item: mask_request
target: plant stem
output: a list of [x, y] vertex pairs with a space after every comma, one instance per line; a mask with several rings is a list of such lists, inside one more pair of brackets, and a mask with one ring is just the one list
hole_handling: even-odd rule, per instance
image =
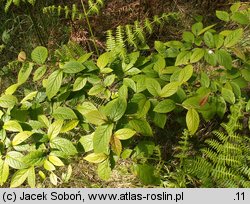
[[89, 31], [91, 35], [92, 40], [93, 38], [93, 43], [97, 54], [99, 57], [99, 52], [95, 41], [95, 37], [92, 30], [91, 25], [89, 21], [88, 15], [85, 8], [83, 1], [84, 0], [81, 0], [81, 2], [84, 13], [87, 23]]

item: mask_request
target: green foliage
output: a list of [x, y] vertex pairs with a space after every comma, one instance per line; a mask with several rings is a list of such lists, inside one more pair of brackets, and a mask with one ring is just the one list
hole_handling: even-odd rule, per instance
[[5, 12], [8, 12], [10, 8], [12, 5], [16, 6], [20, 6], [20, 4], [24, 2], [24, 3], [28, 3], [34, 6], [34, 5], [36, 2], [36, 0], [5, 0], [4, 3], [5, 3], [5, 7], [4, 8]]
[[106, 43], [107, 51], [114, 52], [121, 55], [122, 56], [124, 56], [126, 49], [122, 49], [124, 48], [138, 50], [145, 50], [149, 49], [149, 47], [146, 43], [146, 39], [145, 34], [151, 35], [158, 26], [162, 27], [165, 23], [170, 21], [171, 20], [177, 20], [178, 18], [178, 13], [165, 13], [161, 15], [163, 16], [154, 16], [152, 20], [146, 18], [144, 22], [135, 21], [133, 25], [118, 26], [116, 29], [116, 33], [115, 37], [110, 29], [107, 32], [107, 39]]
[[59, 5], [60, 6], [53, 5], [46, 7], [43, 8], [43, 13], [50, 14], [50, 15], [53, 14], [59, 16], [65, 16], [63, 17], [67, 19], [69, 18], [73, 20], [80, 20], [88, 16], [95, 14], [99, 14], [100, 10], [104, 5], [104, 0], [88, 0], [87, 5], [88, 3], [88, 8], [86, 11], [82, 11], [84, 10], [77, 8], [80, 7], [76, 4], [71, 4], [71, 8], [66, 5], [67, 6], [63, 6]]
[[232, 105], [230, 109], [231, 113], [229, 116], [229, 120], [227, 123], [223, 123], [222, 126], [224, 128], [224, 132], [217, 130], [213, 131], [215, 138], [208, 139], [204, 142], [207, 144], [207, 148], [201, 149], [202, 155], [197, 157], [196, 160], [186, 161], [188, 162], [187, 167], [191, 173], [198, 177], [200, 181], [202, 187], [209, 187], [213, 186], [224, 187], [240, 187], [249, 188], [250, 184], [249, 179], [250, 179], [249, 174], [250, 170], [249, 165], [249, 137], [237, 133], [241, 128], [240, 121], [243, 117], [244, 102], [241, 101], [236, 104]]
[[[236, 132], [244, 105], [243, 98], [249, 97], [246, 91], [249, 80], [249, 56], [238, 52], [240, 44], [245, 34], [241, 27], [230, 30], [216, 31], [213, 25], [205, 27], [201, 22], [195, 23], [190, 31], [184, 32], [181, 41], [155, 42], [155, 51], [145, 57], [140, 50], [147, 49], [144, 30], [152, 34], [154, 23], [160, 23], [169, 15], [160, 17], [154, 17], [153, 23], [146, 19], [144, 29], [138, 21], [133, 26], [117, 27], [115, 37], [108, 30], [107, 51], [96, 58], [91, 58], [92, 53], [86, 53], [79, 45], [72, 43], [63, 46], [54, 53], [41, 46], [36, 47], [27, 58], [20, 60], [21, 68], [18, 73], [17, 82], [6, 89], [0, 98], [0, 138], [1, 142], [0, 157], [0, 184], [10, 181], [11, 187], [21, 186], [26, 180], [30, 187], [35, 187], [38, 174], [43, 179], [49, 179], [53, 186], [68, 181], [72, 171], [71, 167], [60, 177], [57, 172], [60, 167], [69, 164], [72, 157], [83, 157], [86, 161], [98, 164], [97, 171], [99, 177], [105, 180], [109, 179], [113, 168], [119, 159], [131, 159], [133, 163], [131, 169], [145, 185], [160, 185], [160, 174], [167, 161], [163, 161], [160, 146], [155, 138], [159, 130], [164, 129], [166, 137], [173, 132], [178, 134], [184, 130], [178, 146], [179, 151], [174, 157], [181, 164], [176, 167], [176, 172], [169, 174], [167, 187], [186, 187], [190, 185], [196, 185], [194, 176], [201, 180], [202, 185], [209, 186], [213, 183], [219, 186], [242, 187], [249, 186], [249, 162], [244, 155], [249, 155], [249, 138], [239, 136]], [[206, 139], [207, 149], [195, 152], [202, 155], [195, 160], [189, 158], [189, 153], [194, 151], [190, 140], [198, 137], [201, 123], [219, 117], [223, 119], [230, 106], [231, 114], [228, 124], [223, 126], [226, 132], [216, 132], [217, 139]], [[227, 20], [223, 13], [217, 12], [221, 19]], [[173, 131], [173, 124], [180, 128]], [[135, 50], [127, 49], [129, 44]], [[213, 179], [208, 181], [210, 174]], [[96, 1], [101, 5], [101, 1]]]

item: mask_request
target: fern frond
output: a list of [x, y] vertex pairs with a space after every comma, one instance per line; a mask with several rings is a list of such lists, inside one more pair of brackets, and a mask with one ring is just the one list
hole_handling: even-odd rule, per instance
[[153, 28], [152, 24], [148, 18], [146, 18], [144, 25], [145, 25], [145, 29], [147, 30], [149, 34], [152, 34], [153, 32]]
[[132, 29], [131, 25], [126, 25], [125, 27], [126, 31], [127, 39], [129, 45], [134, 47], [137, 48], [137, 45], [134, 33], [133, 32], [133, 27]]
[[115, 37], [113, 35], [112, 30], [109, 30], [107, 31], [106, 40], [107, 38], [106, 43], [107, 51], [111, 51], [115, 49], [116, 45]]
[[145, 42], [145, 38], [144, 34], [143, 29], [140, 25], [139, 21], [135, 21], [134, 23], [134, 27], [136, 36], [140, 41], [143, 45]]
[[116, 30], [116, 46], [121, 47], [125, 47], [124, 37], [124, 33], [123, 28], [122, 26], [118, 26]]

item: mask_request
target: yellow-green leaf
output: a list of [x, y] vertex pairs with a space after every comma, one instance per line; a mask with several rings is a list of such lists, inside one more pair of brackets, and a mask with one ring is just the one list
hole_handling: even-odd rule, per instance
[[125, 128], [117, 130], [114, 134], [114, 136], [121, 140], [126, 140], [132, 137], [136, 134], [136, 131], [133, 130], [128, 128]]
[[188, 110], [186, 117], [186, 122], [188, 129], [192, 135], [196, 132], [199, 126], [200, 120], [199, 115], [195, 109], [192, 108]]
[[10, 121], [5, 122], [3, 128], [6, 130], [13, 132], [20, 132], [22, 131], [22, 127], [21, 126], [17, 121], [13, 120], [8, 120]]
[[56, 121], [49, 126], [48, 133], [48, 137], [51, 139], [55, 138], [60, 132], [63, 124], [63, 120], [58, 120]]
[[56, 156], [50, 155], [48, 158], [50, 162], [56, 166], [64, 166], [64, 163], [60, 160], [62, 159], [60, 159]]
[[164, 86], [160, 94], [160, 97], [167, 97], [171, 96], [176, 93], [180, 84], [180, 82], [171, 82]]
[[32, 132], [30, 131], [24, 131], [19, 133], [13, 138], [12, 143], [13, 147], [14, 146], [18, 145], [23, 142], [27, 139], [32, 135]]
[[106, 159], [107, 159], [107, 155], [103, 153], [92, 153], [83, 158], [87, 161], [93, 163], [100, 163]]

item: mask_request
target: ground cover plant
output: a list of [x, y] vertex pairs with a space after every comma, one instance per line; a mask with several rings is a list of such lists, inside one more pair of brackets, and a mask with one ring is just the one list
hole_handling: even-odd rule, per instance
[[[96, 172], [91, 172], [106, 182], [112, 179], [112, 171], [125, 161], [127, 174], [136, 176], [139, 180], [137, 186], [187, 187], [250, 187], [250, 154], [249, 150], [250, 144], [249, 134], [250, 126], [249, 114], [250, 108], [249, 92], [250, 72], [250, 30], [250, 9], [248, 3], [233, 3], [225, 10], [216, 10], [213, 15], [218, 19], [211, 24], [206, 24], [206, 17], [194, 16], [194, 22], [177, 37], [169, 40], [159, 39], [146, 39], [173, 22], [178, 22], [182, 17], [180, 12], [164, 13], [106, 30], [105, 48], [101, 46], [94, 32], [95, 27], [91, 25], [91, 18], [98, 16], [105, 5], [105, 0], [96, 1], [77, 1], [70, 6], [56, 3], [56, 5], [38, 4], [41, 11], [52, 18], [69, 19], [75, 22], [84, 20], [86, 28], [90, 34], [86, 47], [72, 41], [56, 48], [52, 48], [41, 42], [28, 52], [22, 50], [16, 55], [16, 59], [3, 66], [1, 79], [6, 81], [1, 88], [0, 107], [0, 185], [15, 187], [26, 185], [30, 187], [46, 186], [67, 186], [74, 178], [72, 166], [83, 160], [95, 165]], [[5, 12], [16, 6], [36, 6], [36, 1], [3, 1]], [[3, 32], [3, 52], [8, 43]], [[11, 83], [7, 79], [11, 72]]]

